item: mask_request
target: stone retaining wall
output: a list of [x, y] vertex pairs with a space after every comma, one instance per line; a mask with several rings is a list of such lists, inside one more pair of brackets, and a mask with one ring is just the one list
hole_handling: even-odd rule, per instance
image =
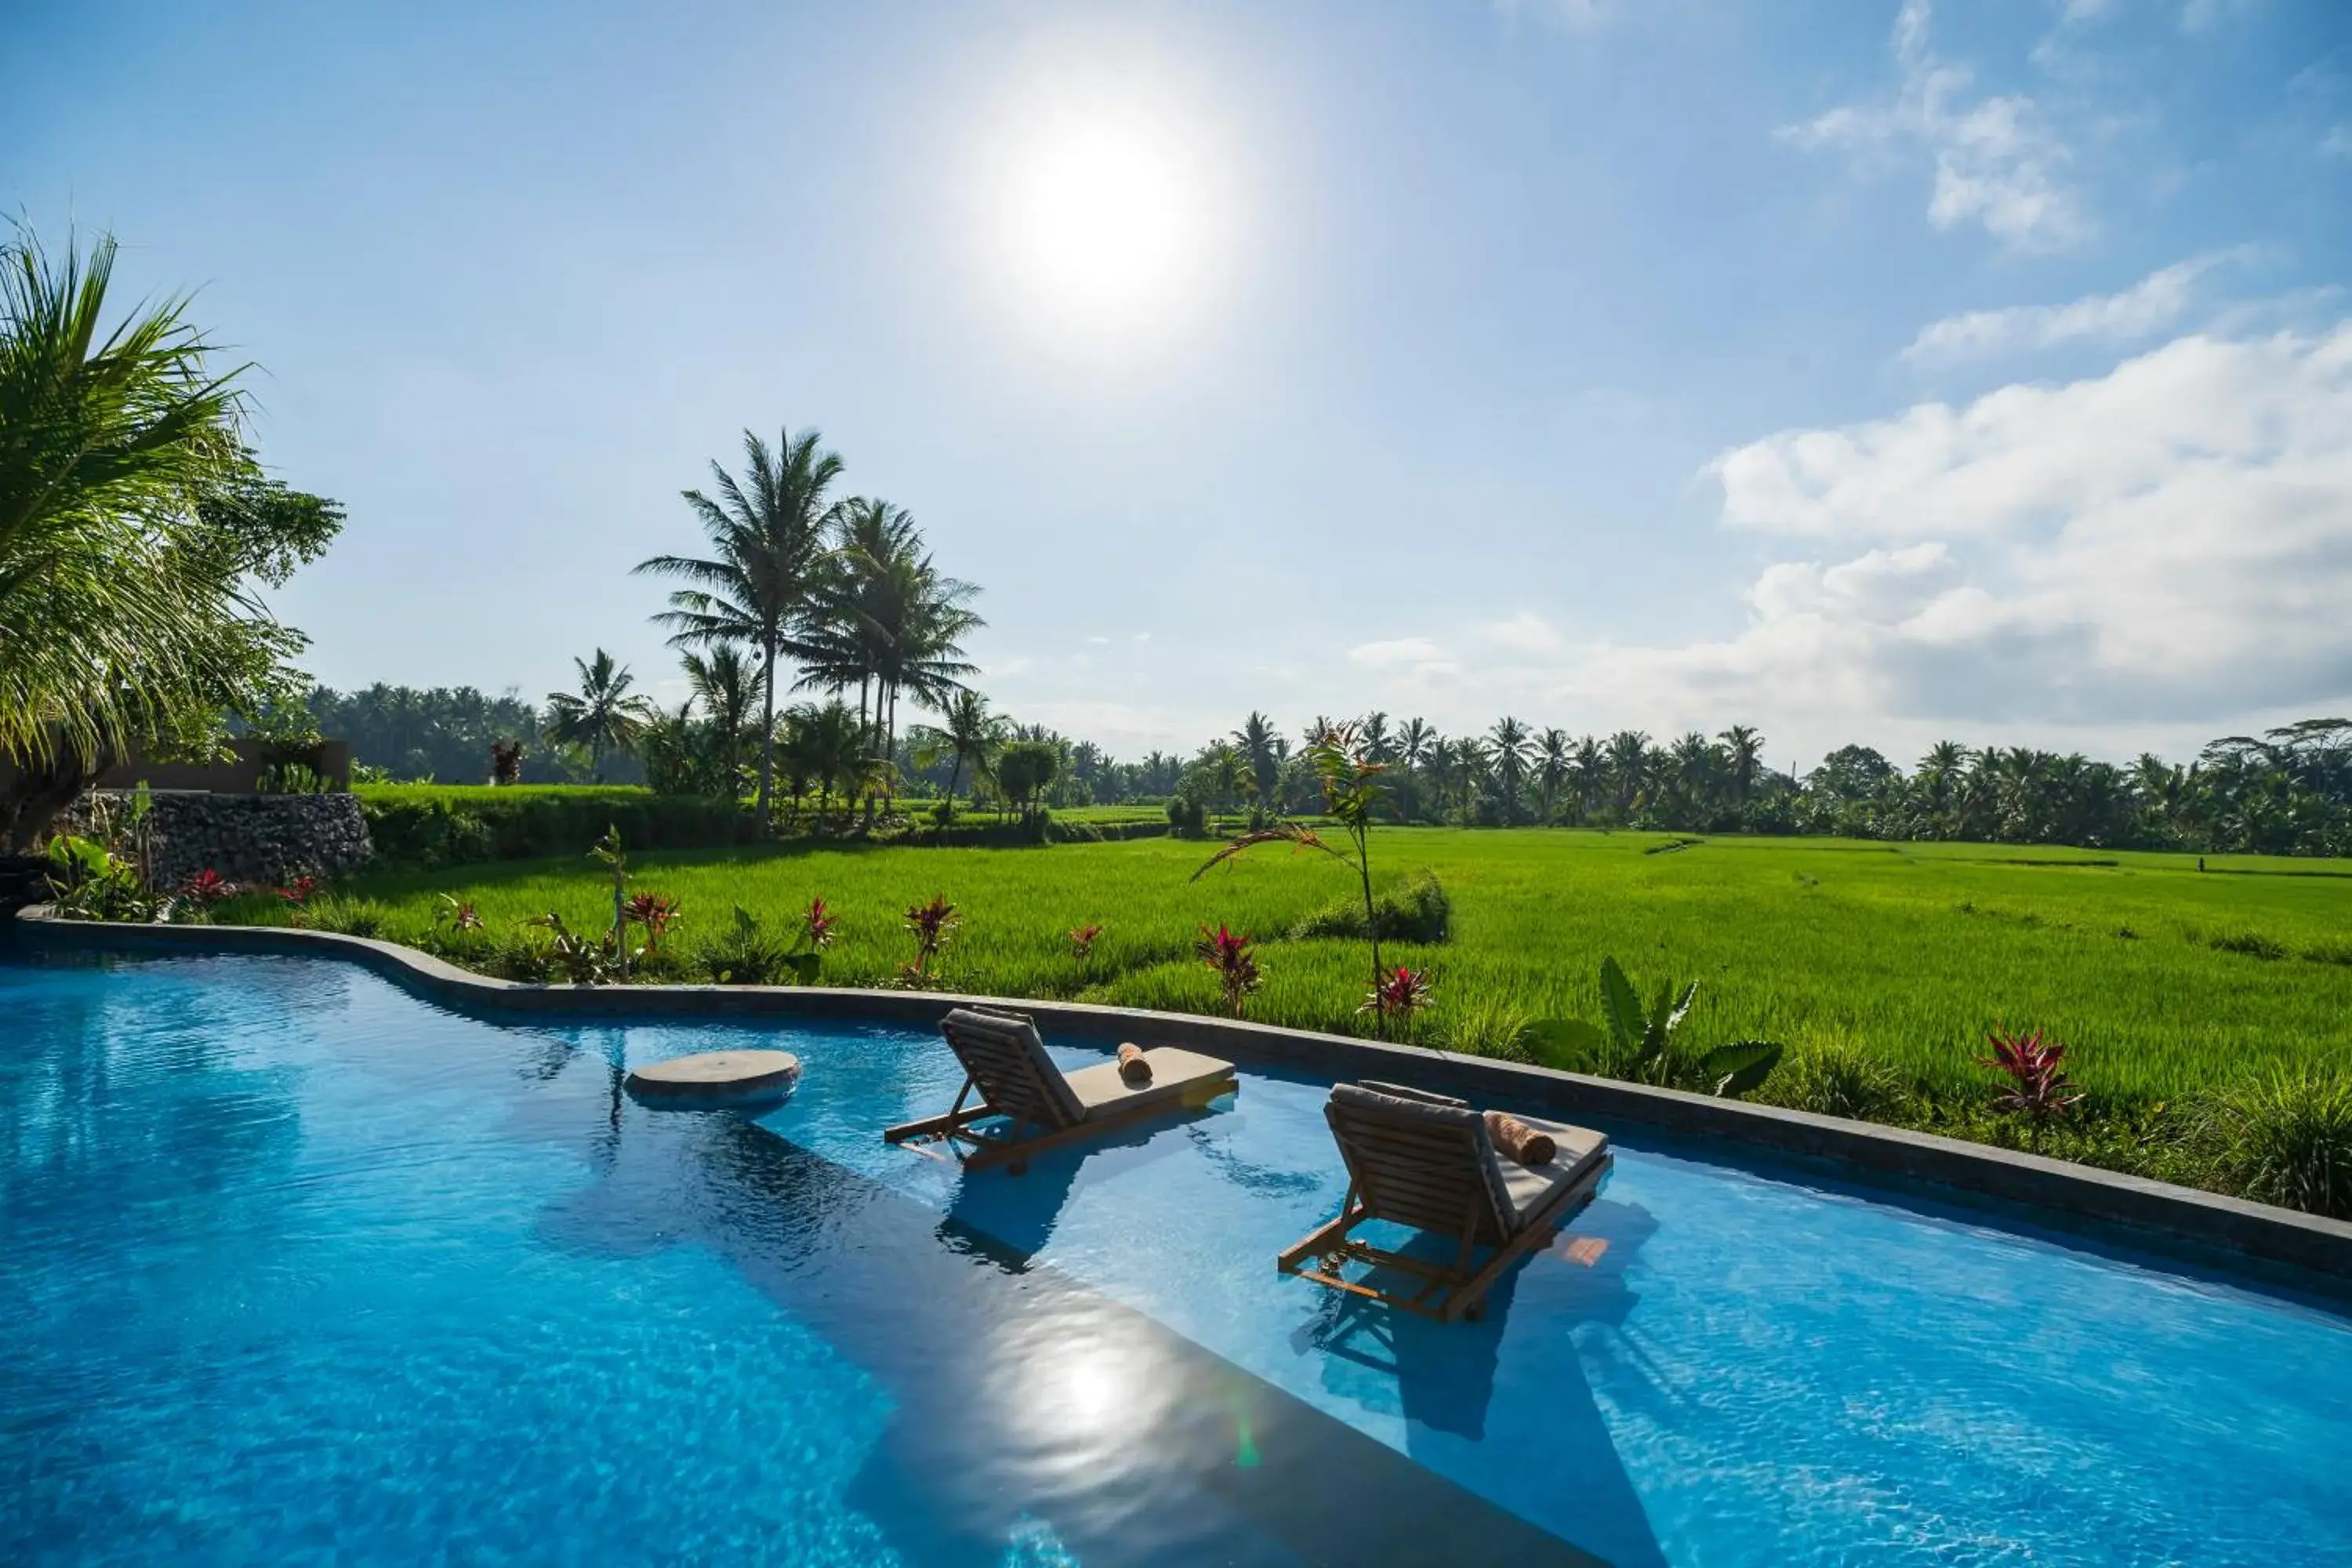
[[[358, 867], [371, 857], [371, 842], [359, 799], [349, 794], [261, 795], [162, 792], [152, 795], [152, 809], [149, 821], [151, 879], [159, 889], [175, 888], [207, 867], [234, 882], [279, 887], [302, 875], [322, 878]], [[89, 808], [85, 805], [58, 818], [58, 827], [75, 832], [87, 824]], [[122, 795], [109, 791], [110, 803], [120, 803]]]

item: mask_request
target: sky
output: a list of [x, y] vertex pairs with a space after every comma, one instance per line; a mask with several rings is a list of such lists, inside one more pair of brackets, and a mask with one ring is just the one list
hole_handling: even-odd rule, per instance
[[0, 4], [0, 200], [47, 242], [111, 231], [126, 296], [193, 292], [192, 316], [250, 363], [257, 445], [278, 476], [348, 507], [345, 536], [271, 603], [313, 638], [306, 666], [328, 684], [467, 684], [537, 698], [606, 647], [665, 700], [684, 694], [636, 561], [698, 544], [681, 491], [740, 463], [743, 433], [817, 428], [845, 462], [845, 489], [909, 508], [943, 570], [982, 585], [977, 683], [1002, 710], [1129, 755], [1198, 745], [1262, 709], [1287, 728], [1375, 708], [1463, 733], [1507, 713], [1574, 733], [1759, 726], [1782, 768], [1857, 741], [1906, 760], [1936, 739], [2187, 757], [2207, 739], [2352, 705], [2352, 6], [2336, 0], [1507, 0], [1501, 4], [440, 5]]

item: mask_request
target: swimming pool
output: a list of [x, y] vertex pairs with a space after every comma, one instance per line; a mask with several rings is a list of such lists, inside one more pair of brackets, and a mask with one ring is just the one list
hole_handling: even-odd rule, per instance
[[[2352, 1563], [2352, 1322], [2314, 1302], [1881, 1194], [1617, 1128], [1617, 1169], [1563, 1241], [1496, 1289], [1484, 1322], [1450, 1326], [1367, 1310], [1274, 1270], [1272, 1254], [1333, 1212], [1344, 1186], [1313, 1079], [1245, 1071], [1238, 1097], [1204, 1115], [967, 1181], [936, 1155], [881, 1144], [878, 1127], [946, 1104], [959, 1078], [936, 1038], [900, 1029], [486, 1024], [427, 1005], [355, 967], [315, 959], [214, 958], [0, 966], [0, 1562], [719, 1559], [798, 1563], [1592, 1562], [1635, 1564]], [[622, 1068], [756, 1037], [803, 1055], [803, 1089], [760, 1119], [646, 1111], [620, 1092]]]

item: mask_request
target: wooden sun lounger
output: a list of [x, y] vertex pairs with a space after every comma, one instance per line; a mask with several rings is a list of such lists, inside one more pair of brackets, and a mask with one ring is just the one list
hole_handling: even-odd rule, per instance
[[[1476, 1315], [1485, 1293], [1512, 1264], [1546, 1242], [1561, 1218], [1591, 1195], [1612, 1161], [1604, 1134], [1527, 1116], [1518, 1119], [1553, 1137], [1559, 1152], [1549, 1164], [1529, 1168], [1497, 1153], [1481, 1114], [1458, 1100], [1385, 1084], [1335, 1086], [1325, 1111], [1351, 1180], [1339, 1215], [1278, 1255], [1279, 1270], [1449, 1321]], [[1349, 1235], [1357, 1226], [1377, 1218], [1459, 1241], [1450, 1266], [1373, 1246]], [[1421, 1282], [1411, 1293], [1341, 1274], [1349, 1263], [1401, 1273]], [[1473, 1264], [1479, 1247], [1492, 1249], [1483, 1263]]]
[[[964, 1083], [948, 1113], [888, 1128], [882, 1136], [892, 1143], [932, 1136], [972, 1146], [962, 1161], [971, 1170], [1023, 1158], [1035, 1151], [1087, 1138], [1147, 1117], [1206, 1102], [1238, 1087], [1232, 1063], [1173, 1047], [1153, 1047], [1143, 1054], [1152, 1069], [1149, 1083], [1132, 1085], [1121, 1077], [1115, 1060], [1065, 1074], [1050, 1059], [1032, 1020], [1019, 1014], [956, 1007], [940, 1021], [941, 1033], [967, 1071]], [[1000, 1119], [1012, 1124], [1007, 1131], [984, 1131], [975, 1124]]]

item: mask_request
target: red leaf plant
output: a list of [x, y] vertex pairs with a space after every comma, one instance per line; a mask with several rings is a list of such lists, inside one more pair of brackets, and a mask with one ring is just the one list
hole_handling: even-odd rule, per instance
[[2026, 1114], [2037, 1129], [2049, 1121], [2063, 1116], [2084, 1096], [2066, 1078], [2063, 1064], [2065, 1047], [2038, 1030], [2017, 1035], [1996, 1029], [1988, 1037], [1994, 1055], [1977, 1058], [1979, 1065], [2004, 1073], [2011, 1086], [1992, 1101], [1995, 1109]]
[[1223, 922], [1213, 932], [1203, 923], [1194, 952], [1218, 976], [1224, 1005], [1234, 1017], [1242, 1016], [1247, 994], [1258, 987], [1262, 978], [1247, 933], [1234, 933]]
[[276, 889], [278, 896], [288, 903], [299, 907], [307, 904], [316, 889], [315, 878], [303, 874], [292, 879], [289, 883]]
[[1416, 971], [1401, 964], [1391, 973], [1383, 973], [1379, 984], [1368, 994], [1358, 1012], [1374, 1014], [1382, 1019], [1393, 1019], [1402, 1024], [1409, 1022], [1413, 1014], [1430, 1004], [1432, 989], [1427, 970]]
[[833, 942], [837, 918], [828, 911], [822, 897], [814, 897], [803, 920], [811, 951], [822, 951]]
[[220, 875], [215, 868], [208, 867], [186, 879], [181, 890], [184, 897], [200, 909], [207, 909], [237, 892], [236, 887]]
[[1071, 930], [1067, 934], [1072, 946], [1074, 957], [1083, 965], [1091, 956], [1095, 942], [1105, 928], [1101, 922], [1091, 922]]
[[928, 904], [913, 906], [906, 911], [905, 926], [916, 938], [917, 951], [914, 962], [902, 967], [902, 975], [918, 984], [929, 980], [935, 963], [959, 922], [956, 908], [938, 893]]
[[625, 918], [628, 922], [641, 925], [646, 930], [648, 951], [658, 952], [662, 939], [681, 916], [681, 902], [674, 898], [647, 891], [637, 893], [627, 900], [623, 906]]

